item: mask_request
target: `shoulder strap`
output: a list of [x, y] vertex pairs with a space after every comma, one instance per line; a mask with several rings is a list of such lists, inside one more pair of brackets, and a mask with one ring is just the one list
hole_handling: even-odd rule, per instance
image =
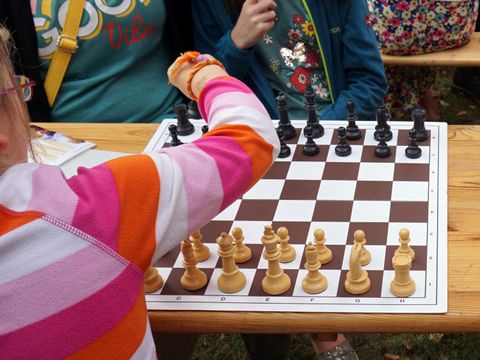
[[57, 40], [57, 47], [48, 70], [44, 84], [48, 99], [49, 105], [53, 106], [54, 103], [70, 61], [72, 56], [78, 49], [77, 39], [78, 29], [79, 29], [85, 3], [86, 0], [70, 0], [63, 31]]

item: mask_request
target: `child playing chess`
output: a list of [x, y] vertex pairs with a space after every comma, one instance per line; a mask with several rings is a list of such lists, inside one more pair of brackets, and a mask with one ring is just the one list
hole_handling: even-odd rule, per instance
[[124, 358], [155, 359], [155, 350], [147, 316], [143, 286], [143, 273], [149, 266], [240, 196], [264, 174], [278, 154], [278, 139], [267, 112], [260, 102], [243, 83], [227, 75], [220, 63], [212, 58], [191, 52], [184, 54], [168, 69], [170, 82], [191, 98], [198, 98], [199, 107], [211, 130], [200, 139], [192, 143], [154, 153], [128, 156], [107, 162], [91, 169], [80, 168], [77, 175], [66, 180], [60, 168], [27, 162], [27, 154], [30, 142], [27, 110], [24, 101], [30, 96], [32, 83], [18, 83], [9, 60], [7, 32], [0, 28], [0, 320], [0, 345], [2, 359], [23, 358], [63, 358], [69, 356], [88, 359]]

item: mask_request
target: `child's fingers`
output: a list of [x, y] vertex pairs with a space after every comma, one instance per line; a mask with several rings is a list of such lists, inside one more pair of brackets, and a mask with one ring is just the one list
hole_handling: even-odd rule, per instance
[[267, 22], [274, 21], [276, 17], [276, 12], [274, 11], [269, 11], [264, 13], [256, 15], [254, 19], [256, 23], [263, 23]]
[[271, 10], [275, 10], [277, 7], [277, 5], [275, 1], [271, 0], [259, 0], [254, 7], [256, 13], [262, 13]]

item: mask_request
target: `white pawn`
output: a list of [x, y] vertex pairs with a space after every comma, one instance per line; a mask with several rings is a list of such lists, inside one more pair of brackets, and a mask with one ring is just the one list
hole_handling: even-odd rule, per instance
[[287, 227], [280, 227], [277, 231], [277, 235], [279, 239], [279, 244], [280, 256], [279, 261], [282, 263], [288, 263], [293, 261], [296, 257], [296, 253], [295, 248], [294, 248], [289, 244], [290, 238]]
[[356, 230], [354, 233], [354, 244], [357, 243], [361, 245], [362, 246], [362, 250], [360, 260], [360, 265], [364, 266], [365, 265], [369, 264], [371, 260], [371, 255], [369, 251], [365, 248], [366, 240], [364, 231], [360, 230]]
[[305, 269], [309, 270], [302, 282], [302, 287], [305, 292], [309, 293], [314, 294], [322, 292], [327, 288], [328, 284], [327, 280], [324, 275], [320, 273], [319, 268], [320, 270], [321, 264], [318, 259], [317, 250], [315, 246], [310, 241], [307, 246], [305, 251], [306, 255], [306, 260]]
[[232, 229], [232, 235], [234, 239], [235, 243], [235, 252], [234, 259], [236, 263], [243, 263], [249, 260], [252, 256], [252, 254], [251, 249], [244, 245], [244, 238], [242, 229], [238, 227], [236, 227]]
[[329, 263], [332, 259], [332, 252], [329, 248], [325, 246], [325, 242], [326, 242], [324, 231], [321, 229], [316, 229], [314, 232], [314, 236], [315, 242], [317, 246], [316, 249], [317, 249], [318, 259], [322, 265]]
[[144, 274], [144, 289], [146, 293], [151, 293], [156, 291], [160, 289], [163, 285], [163, 280], [162, 278], [155, 267], [151, 266], [147, 270]]
[[395, 252], [395, 256], [401, 254], [405, 254], [409, 255], [412, 261], [412, 263], [415, 259], [415, 251], [409, 246], [410, 238], [410, 234], [408, 229], [402, 228], [399, 232], [399, 240], [400, 246]]
[[198, 229], [193, 232], [189, 238], [189, 239], [192, 243], [193, 247], [193, 251], [197, 260], [200, 262], [207, 260], [210, 256], [210, 251], [208, 247], [201, 242], [203, 236], [201, 233], [199, 229]]

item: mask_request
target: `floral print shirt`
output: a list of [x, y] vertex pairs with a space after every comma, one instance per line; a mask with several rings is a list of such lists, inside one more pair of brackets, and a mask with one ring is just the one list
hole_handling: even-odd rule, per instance
[[276, 11], [278, 20], [274, 26], [257, 45], [256, 52], [272, 86], [276, 91], [283, 92], [287, 97], [289, 105], [289, 114], [291, 119], [306, 119], [307, 117], [304, 107], [304, 98], [303, 94], [308, 84], [311, 84], [316, 93], [319, 114], [326, 105], [332, 104], [322, 57], [315, 34], [314, 26], [301, 0], [277, 2], [278, 6]]

